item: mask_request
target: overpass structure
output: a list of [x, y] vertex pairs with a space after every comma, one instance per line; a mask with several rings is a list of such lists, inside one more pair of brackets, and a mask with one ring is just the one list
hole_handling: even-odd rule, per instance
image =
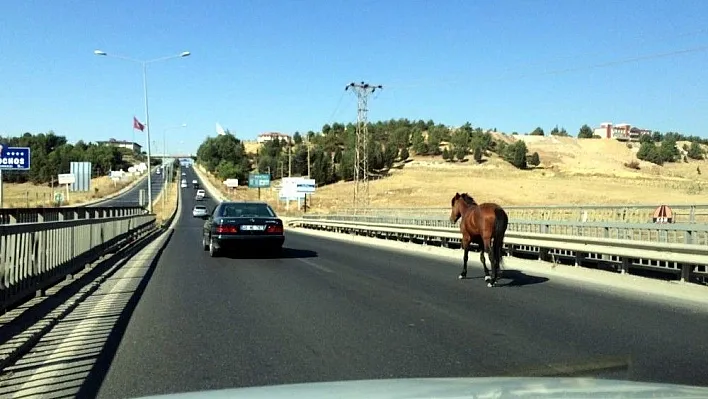
[[177, 159], [186, 158], [192, 158], [196, 157], [196, 154], [166, 154], [168, 155], [156, 153], [158, 154], [151, 154], [152, 159], [153, 158], [179, 158]]
[[[213, 210], [222, 197], [193, 167], [185, 170], [187, 180], [199, 179], [210, 195], [204, 202], [196, 202], [191, 189], [183, 189], [170, 227], [160, 228], [139, 207], [76, 209], [30, 218], [9, 214], [8, 224], [0, 226], [0, 299], [17, 303], [18, 294], [31, 294], [17, 314], [8, 312], [0, 325], [0, 395], [49, 395], [60, 386], [64, 395], [83, 397], [138, 397], [150, 394], [321, 380], [504, 375], [576, 375], [705, 385], [708, 310], [688, 300], [691, 295], [708, 304], [705, 287], [697, 284], [633, 280], [630, 271], [650, 271], [660, 281], [671, 275], [690, 281], [706, 276], [705, 265], [683, 266], [706, 261], [708, 229], [700, 219], [702, 205], [685, 210], [677, 224], [596, 222], [580, 213], [578, 221], [512, 219], [508, 243], [512, 256], [506, 257], [501, 287], [487, 289], [481, 278], [481, 266], [470, 261], [470, 279], [457, 280], [462, 254], [450, 261], [429, 250], [427, 255], [366, 244], [376, 238], [442, 247], [456, 243], [453, 228], [432, 209], [427, 216], [405, 211], [353, 215], [342, 210], [336, 215], [285, 219], [303, 229], [289, 229], [282, 255], [240, 253], [227, 257], [211, 257], [203, 251], [202, 220], [191, 216], [192, 207], [200, 203]], [[590, 274], [584, 283], [563, 278], [560, 269], [583, 271], [605, 264], [623, 273]], [[522, 255], [549, 261], [532, 261], [536, 268], [526, 268]], [[622, 280], [630, 282], [606, 288], [599, 283]], [[59, 291], [51, 288], [54, 283], [67, 285]], [[38, 298], [53, 295], [52, 301], [39, 302]], [[111, 255], [125, 257], [110, 264]], [[352, 235], [367, 236], [355, 242]]]

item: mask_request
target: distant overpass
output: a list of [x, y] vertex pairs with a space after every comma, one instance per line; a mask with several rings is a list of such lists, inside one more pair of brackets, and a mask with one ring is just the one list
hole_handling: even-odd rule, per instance
[[152, 159], [153, 158], [189, 158], [196, 157], [196, 154], [171, 154], [167, 155], [163, 154], [151, 154]]

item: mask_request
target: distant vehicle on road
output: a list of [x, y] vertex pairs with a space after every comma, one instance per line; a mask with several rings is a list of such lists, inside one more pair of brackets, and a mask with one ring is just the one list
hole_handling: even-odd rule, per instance
[[208, 211], [206, 206], [202, 205], [195, 205], [192, 212], [193, 213], [193, 217], [206, 218], [208, 215]]
[[182, 176], [186, 176], [186, 172], [182, 172], [181, 174]]
[[216, 257], [223, 251], [231, 250], [246, 246], [250, 249], [257, 248], [275, 255], [281, 251], [285, 239], [283, 223], [272, 208], [265, 202], [245, 202], [227, 201], [218, 205], [204, 223], [202, 235], [202, 246], [204, 250], [208, 250], [211, 257]]
[[201, 189], [198, 189], [196, 193], [195, 200], [199, 201], [203, 200], [206, 195], [205, 190]]
[[181, 188], [187, 188], [188, 186], [186, 182], [182, 182], [181, 184]]
[[156, 174], [159, 175], [161, 174], [161, 168], [159, 168], [156, 170]]

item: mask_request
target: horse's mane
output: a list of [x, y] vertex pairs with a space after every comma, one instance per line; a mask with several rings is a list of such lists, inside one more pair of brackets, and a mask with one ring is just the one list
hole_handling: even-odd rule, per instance
[[[469, 206], [477, 205], [476, 201], [470, 196], [466, 193], [461, 193], [463, 194], [459, 194], [459, 198], [460, 198]], [[453, 198], [452, 203], [453, 207], [455, 202], [458, 197], [457, 196]]]

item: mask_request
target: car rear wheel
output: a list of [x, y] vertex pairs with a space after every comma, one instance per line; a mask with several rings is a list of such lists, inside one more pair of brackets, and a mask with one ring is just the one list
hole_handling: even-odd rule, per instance
[[209, 244], [206, 240], [206, 236], [203, 235], [202, 238], [202, 246], [204, 251], [210, 250], [209, 249], [210, 245]]
[[210, 257], [217, 257], [219, 254], [219, 252], [215, 245], [214, 241], [215, 240], [211, 239], [209, 241], [209, 253]]

